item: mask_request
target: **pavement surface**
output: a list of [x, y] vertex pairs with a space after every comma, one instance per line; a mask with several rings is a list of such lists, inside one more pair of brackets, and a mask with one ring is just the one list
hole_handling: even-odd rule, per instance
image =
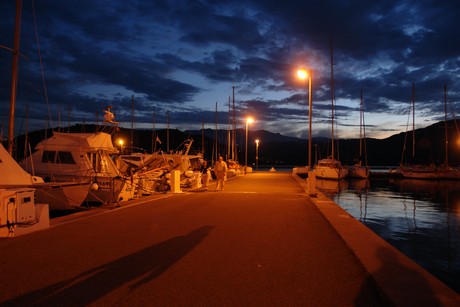
[[268, 306], [386, 306], [390, 305], [411, 306], [459, 305], [460, 300], [457, 294], [395, 250], [321, 194], [311, 198], [305, 193], [304, 182], [289, 173], [276, 173], [262, 172], [234, 178], [226, 182], [225, 191], [214, 191], [214, 183], [207, 192], [202, 189], [176, 194], [158, 195], [124, 203], [120, 208], [91, 210], [52, 220], [50, 228], [14, 238], [0, 239], [0, 306], [52, 305], [57, 306]]

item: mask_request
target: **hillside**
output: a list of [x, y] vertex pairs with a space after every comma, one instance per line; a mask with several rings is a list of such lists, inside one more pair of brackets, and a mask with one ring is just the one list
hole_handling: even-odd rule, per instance
[[[439, 122], [428, 127], [415, 130], [416, 143], [415, 158], [412, 158], [412, 132], [407, 133], [406, 150], [403, 158], [403, 151], [406, 133], [399, 133], [385, 139], [366, 139], [366, 148], [369, 165], [378, 166], [394, 166], [400, 164], [402, 157], [404, 162], [430, 163], [428, 162], [443, 163], [445, 146], [444, 133], [444, 122]], [[153, 149], [166, 151], [169, 146], [169, 150], [176, 150], [185, 139], [192, 138], [194, 142], [191, 150], [198, 151], [204, 150], [206, 159], [211, 160], [216, 151], [224, 157], [227, 153], [227, 146], [228, 130], [221, 130], [215, 131], [211, 129], [187, 131], [182, 132], [176, 129], [167, 130], [163, 129], [155, 132], [162, 144], [152, 142], [152, 130], [133, 130], [121, 128], [113, 133], [113, 138], [123, 138], [127, 147], [133, 146], [138, 150], [142, 149], [151, 153]], [[308, 141], [301, 139], [263, 130], [249, 131], [248, 142], [248, 164], [255, 163], [255, 140], [259, 138], [259, 165], [306, 165], [308, 158]], [[358, 139], [343, 139], [338, 141], [338, 158], [345, 164], [352, 164], [354, 159], [358, 158], [359, 144]], [[449, 163], [453, 165], [460, 165], [460, 147], [457, 141], [459, 138], [455, 121], [451, 120], [448, 124], [449, 138]], [[330, 154], [331, 143], [329, 139], [321, 138], [314, 138], [312, 144], [312, 163]], [[244, 163], [245, 137], [245, 130], [240, 128], [236, 131], [237, 155], [239, 161]], [[51, 129], [32, 132], [27, 137], [32, 149], [41, 140], [52, 135]], [[16, 138], [16, 145], [15, 158], [20, 161], [24, 155], [25, 135]], [[70, 127], [70, 132], [94, 132], [98, 128], [94, 125], [77, 125]], [[214, 140], [217, 134], [218, 146], [216, 146]], [[132, 143], [126, 140], [131, 140], [133, 135]], [[167, 140], [169, 135], [169, 144]]]

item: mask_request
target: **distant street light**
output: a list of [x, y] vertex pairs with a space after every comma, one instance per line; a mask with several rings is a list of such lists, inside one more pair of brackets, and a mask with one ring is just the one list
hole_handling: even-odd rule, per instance
[[120, 139], [119, 138], [118, 143], [120, 147], [120, 153], [123, 154], [123, 150], [124, 140], [122, 139]]
[[257, 139], [255, 140], [256, 146], [256, 171], [258, 171], [258, 156], [259, 140]]
[[297, 75], [299, 79], [304, 80], [308, 77], [309, 82], [308, 89], [309, 97], [308, 95], [309, 113], [309, 129], [308, 154], [308, 171], [312, 170], [311, 169], [311, 158], [312, 136], [312, 70], [310, 69], [307, 70], [303, 68], [302, 68], [297, 71]]
[[246, 176], [247, 172], [247, 167], [248, 149], [248, 136], [249, 124], [254, 122], [253, 118], [249, 117], [246, 120], [246, 136], [245, 153], [245, 170], [244, 172]]

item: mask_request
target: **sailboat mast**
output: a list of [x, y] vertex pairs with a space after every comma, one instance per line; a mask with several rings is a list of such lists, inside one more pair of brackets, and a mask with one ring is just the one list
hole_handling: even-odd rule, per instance
[[23, 156], [26, 157], [27, 157], [28, 140], [28, 129], [29, 111], [29, 107], [30, 106], [26, 105], [26, 121], [25, 138], [24, 147]]
[[204, 158], [205, 156], [205, 148], [204, 141], [205, 143], [204, 130], [204, 119], [203, 117], [202, 126], [202, 137], [201, 135], [202, 141], [201, 139], [202, 146], [201, 151], [203, 155]]
[[70, 129], [71, 113], [71, 106], [72, 105], [68, 104], [68, 131], [70, 134]]
[[363, 93], [361, 88], [360, 95], [360, 132], [359, 139], [359, 156], [360, 162], [362, 159], [362, 140], [363, 134], [362, 136], [363, 124]]
[[217, 131], [218, 125], [218, 116], [217, 103], [216, 101], [215, 108], [215, 125], [214, 142], [214, 151], [215, 157], [214, 155], [215, 160], [213, 161], [217, 161], [219, 156], [218, 151], [218, 129]]
[[167, 153], [170, 153], [169, 134], [170, 122], [169, 115], [169, 111], [166, 112], [167, 128]]
[[415, 155], [415, 86], [413, 82], [412, 84], [412, 113], [413, 120], [412, 122], [413, 126], [413, 130], [412, 147], [412, 158], [414, 161]]
[[155, 134], [155, 107], [154, 110], [152, 112], [152, 149], [151, 147], [152, 153], [154, 153], [156, 152], [156, 146], [157, 138]]
[[19, 58], [20, 36], [21, 19], [22, 7], [22, 0], [16, 0], [16, 8], [15, 31], [14, 44], [12, 64], [11, 93], [10, 105], [9, 116], [9, 121], [8, 144], [8, 151], [11, 156], [13, 151], [14, 133], [14, 123], [15, 109], [17, 89], [18, 69]]
[[334, 149], [334, 95], [335, 97], [334, 90], [334, 85], [333, 60], [333, 54], [332, 37], [331, 40], [330, 52], [331, 60], [331, 93], [332, 117], [331, 115], [332, 125], [331, 124], [332, 130], [331, 136], [332, 140], [332, 151], [331, 149], [332, 155], [332, 160], [336, 159], [335, 158]]
[[131, 105], [132, 109], [131, 124], [131, 153], [132, 153], [134, 145], [134, 95], [132, 95], [132, 101]]
[[231, 110], [230, 105], [231, 101], [230, 100], [230, 95], [228, 98], [228, 123], [227, 140], [227, 160], [230, 159], [231, 159], [231, 122], [231, 115], [230, 117]]
[[448, 166], [448, 136], [447, 117], [447, 87], [445, 83], [444, 88], [444, 102], [445, 120], [445, 160], [444, 164], [447, 169]]
[[238, 159], [237, 158], [235, 153], [236, 151], [236, 128], [235, 109], [235, 95], [234, 90], [235, 92], [235, 86], [232, 86], [232, 96], [233, 102], [232, 100], [233, 105], [232, 109], [233, 115], [233, 128], [232, 126], [233, 137], [232, 144], [233, 142], [232, 149], [232, 159], [237, 162]]
[[368, 164], [367, 157], [366, 138], [365, 122], [364, 111], [364, 101], [362, 97], [362, 91], [361, 89], [362, 107], [362, 120], [363, 138], [362, 142], [363, 144], [363, 152], [365, 160], [365, 165], [367, 168]]

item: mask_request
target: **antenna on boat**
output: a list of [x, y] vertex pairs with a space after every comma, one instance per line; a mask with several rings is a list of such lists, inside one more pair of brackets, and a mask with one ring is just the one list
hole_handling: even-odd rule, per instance
[[107, 110], [103, 110], [104, 114], [104, 121], [102, 122], [106, 123], [111, 124], [115, 126], [118, 126], [119, 122], [115, 121], [115, 116], [113, 112], [111, 111], [112, 107], [108, 105]]

